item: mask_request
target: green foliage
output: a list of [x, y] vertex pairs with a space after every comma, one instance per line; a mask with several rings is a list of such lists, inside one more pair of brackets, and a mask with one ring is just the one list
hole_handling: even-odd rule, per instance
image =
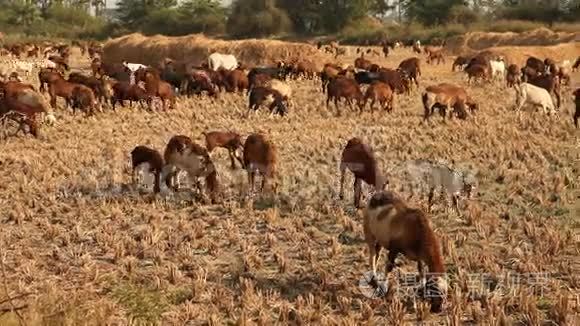
[[465, 6], [466, 2], [463, 0], [403, 0], [402, 2], [407, 18], [411, 20], [415, 20], [425, 25], [429, 26], [445, 24], [449, 19], [451, 9], [455, 6]]
[[227, 30], [230, 35], [236, 37], [266, 37], [279, 34], [286, 33], [291, 31], [292, 24], [290, 19], [285, 11], [277, 7], [274, 0], [237, 0], [232, 4], [231, 11], [227, 24]]
[[168, 305], [167, 299], [160, 292], [130, 283], [117, 285], [112, 291], [110, 295], [122, 305], [126, 310], [128, 315], [131, 319], [140, 323], [153, 324], [159, 323], [162, 314], [167, 309]]
[[63, 38], [93, 37], [100, 34], [106, 24], [105, 20], [99, 17], [91, 16], [83, 6], [75, 7], [56, 3], [43, 9], [32, 2], [14, 1], [5, 4], [3, 10], [0, 10], [0, 30], [10, 33], [19, 33], [30, 36], [49, 36]]
[[478, 22], [480, 18], [476, 12], [470, 8], [464, 5], [456, 5], [451, 8], [449, 12], [449, 21], [467, 26], [474, 24]]

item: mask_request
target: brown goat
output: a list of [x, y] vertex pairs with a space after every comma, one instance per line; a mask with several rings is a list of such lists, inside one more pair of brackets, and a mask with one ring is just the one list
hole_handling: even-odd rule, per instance
[[354, 62], [355, 69], [356, 68], [365, 70], [369, 70], [369, 69], [372, 64], [372, 62], [364, 58], [364, 57], [361, 53], [361, 57], [356, 58]]
[[327, 86], [327, 98], [326, 105], [329, 109], [329, 104], [331, 100], [334, 100], [335, 107], [339, 116], [341, 115], [338, 105], [339, 99], [344, 98], [348, 104], [353, 111], [352, 100], [356, 100], [358, 103], [359, 109], [362, 110], [364, 103], [364, 97], [360, 88], [356, 81], [352, 79], [344, 77], [336, 77], [338, 78], [331, 79]]
[[440, 64], [441, 62], [445, 63], [445, 59], [441, 48], [438, 50], [429, 52], [427, 57], [426, 62], [430, 64], [437, 60], [437, 64]]
[[160, 153], [156, 150], [143, 145], [139, 145], [134, 148], [131, 152], [132, 166], [132, 180], [134, 185], [136, 183], [135, 176], [135, 169], [140, 165], [144, 163], [149, 163], [149, 172], [154, 174], [155, 178], [154, 185], [154, 192], [159, 194], [160, 190], [160, 178], [162, 170], [164, 166], [164, 162], [163, 158]]
[[284, 98], [281, 93], [276, 90], [269, 87], [261, 87], [253, 87], [249, 94], [249, 101], [248, 110], [245, 116], [249, 116], [253, 109], [254, 112], [258, 110], [260, 106], [264, 105], [268, 105], [270, 110], [271, 114], [277, 113], [284, 117], [288, 110], [285, 103]]
[[366, 243], [369, 249], [369, 262], [371, 266], [373, 275], [371, 283], [376, 284], [376, 274], [377, 264], [381, 249], [385, 248], [388, 252], [388, 257], [385, 266], [385, 278], [394, 269], [397, 256], [401, 253], [410, 259], [416, 261], [421, 279], [425, 278], [422, 262], [428, 267], [429, 275], [425, 282], [430, 294], [431, 311], [437, 313], [442, 310], [442, 305], [448, 289], [447, 283], [444, 277], [445, 270], [439, 242], [431, 226], [428, 218], [422, 210], [408, 207], [405, 202], [389, 191], [382, 191], [374, 194], [370, 199], [363, 213], [363, 229]]
[[344, 200], [344, 191], [345, 173], [347, 169], [353, 173], [355, 178], [354, 185], [354, 207], [360, 208], [361, 190], [361, 180], [367, 184], [374, 187], [374, 191], [378, 191], [384, 189], [387, 184], [386, 180], [380, 173], [378, 169], [378, 164], [372, 149], [360, 139], [355, 137], [350, 139], [343, 150], [341, 155], [340, 172], [341, 175], [340, 180], [339, 199]]
[[471, 84], [472, 79], [474, 79], [487, 80], [489, 75], [489, 70], [487, 66], [482, 65], [478, 64], [467, 66], [464, 71], [467, 73], [468, 77], [468, 84]]
[[57, 97], [61, 97], [65, 99], [65, 108], [72, 104], [73, 90], [81, 84], [72, 83], [67, 81], [60, 75], [49, 83], [50, 104], [53, 108], [57, 108]]
[[519, 68], [516, 64], [512, 64], [508, 66], [507, 71], [506, 79], [507, 85], [508, 88], [514, 87], [514, 85], [520, 82], [520, 70]]
[[464, 56], [458, 56], [454, 61], [452, 65], [452, 72], [454, 72], [458, 67], [462, 69], [468, 64], [471, 59], [470, 57]]
[[315, 63], [309, 60], [302, 59], [297, 62], [294, 66], [294, 72], [298, 78], [299, 77], [302, 76], [308, 79], [313, 79], [316, 75], [317, 68]]
[[147, 69], [139, 68], [135, 73], [135, 82], [142, 81], [145, 83], [145, 89], [147, 93], [150, 97], [157, 97], [161, 98], [163, 110], [167, 110], [166, 101], [169, 101], [169, 108], [174, 110], [176, 103], [176, 99], [174, 90], [170, 83], [161, 80], [159, 73], [151, 68]]
[[228, 150], [232, 169], [236, 169], [235, 159], [237, 159], [244, 168], [243, 161], [239, 154], [238, 149], [242, 149], [243, 147], [241, 140], [241, 136], [237, 133], [233, 132], [219, 131], [213, 131], [211, 132], [202, 132], [202, 135], [204, 135], [206, 142], [206, 148], [210, 154], [214, 148], [219, 147], [224, 148]]
[[440, 113], [444, 120], [448, 109], [452, 108], [454, 109], [450, 113], [451, 118], [454, 111], [460, 119], [465, 119], [467, 116], [466, 106], [470, 108], [472, 112], [477, 110], [477, 105], [467, 94], [463, 88], [451, 84], [441, 83], [442, 84], [429, 86], [422, 95], [422, 100], [424, 107], [424, 120], [428, 120], [431, 115], [433, 114], [435, 107], [439, 107]]
[[231, 71], [226, 74], [224, 82], [226, 86], [226, 91], [231, 92], [237, 92], [241, 93], [245, 90], [249, 90], [249, 81], [247, 76], [242, 69], [237, 68]]
[[171, 138], [168, 143], [164, 152], [164, 159], [166, 164], [161, 174], [160, 182], [165, 182], [166, 176], [178, 169], [185, 170], [192, 183], [198, 184], [198, 178], [205, 177], [206, 186], [210, 196], [212, 203], [217, 203], [219, 194], [219, 185], [216, 167], [211, 159], [207, 150], [201, 146], [193, 142], [189, 137], [182, 135], [176, 135]]
[[420, 59], [416, 57], [412, 57], [404, 60], [399, 64], [398, 69], [399, 71], [403, 71], [408, 77], [412, 82], [413, 80], [418, 88], [419, 86], [418, 77], [421, 76], [420, 63]]
[[139, 102], [142, 108], [144, 108], [143, 103], [147, 103], [150, 108], [152, 99], [147, 93], [144, 89], [137, 84], [131, 84], [128, 82], [117, 82], [112, 85], [113, 95], [111, 101], [112, 109], [114, 110], [117, 103], [120, 103], [122, 107], [124, 105], [123, 101], [129, 100], [131, 106], [133, 103], [133, 101]]
[[50, 83], [60, 78], [62, 78], [62, 76], [57, 70], [50, 68], [43, 68], [39, 71], [38, 75], [40, 86], [39, 88], [40, 92], [46, 92]]
[[[264, 135], [255, 133], [248, 136], [243, 147], [243, 165], [246, 169], [248, 174], [248, 179], [250, 186], [250, 191], [254, 192], [255, 176], [258, 171], [262, 177], [260, 192], [263, 192], [269, 179], [274, 179], [276, 175], [277, 151], [273, 143], [267, 139]], [[275, 193], [277, 189], [277, 183], [273, 181], [272, 189]]]
[[[393, 109], [394, 93], [388, 84], [378, 81], [373, 81], [369, 86], [366, 91], [364, 101], [364, 107], [369, 99], [371, 99], [370, 107], [371, 113], [374, 113], [374, 106], [375, 102], [379, 102], [383, 109], [390, 113]], [[362, 108], [361, 111], [362, 114]]]
[[97, 107], [97, 102], [94, 93], [91, 88], [81, 84], [77, 84], [73, 89], [71, 95], [71, 105], [73, 110], [73, 114], [75, 114], [77, 108], [85, 111], [88, 115], [92, 115]]
[[113, 90], [109, 81], [108, 76], [104, 75], [99, 78], [92, 76], [86, 76], [81, 73], [75, 72], [69, 74], [68, 81], [71, 82], [84, 85], [88, 87], [93, 91], [95, 96], [99, 101], [103, 103], [108, 101], [112, 98]]

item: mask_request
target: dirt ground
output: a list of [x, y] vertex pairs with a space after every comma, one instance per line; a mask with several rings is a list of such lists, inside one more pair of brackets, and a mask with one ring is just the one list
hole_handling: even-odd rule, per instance
[[[275, 324], [389, 325], [410, 324], [536, 325], [547, 324], [571, 325], [580, 323], [580, 141], [572, 123], [573, 102], [570, 89], [566, 89], [559, 119], [528, 110], [519, 121], [513, 110], [514, 92], [497, 83], [471, 86], [466, 88], [480, 104], [480, 112], [465, 121], [452, 120], [444, 124], [437, 115], [430, 124], [422, 124], [421, 88], [444, 81], [466, 86], [463, 72], [451, 72], [452, 57], [439, 67], [423, 64], [420, 91], [397, 97], [394, 112], [357, 113], [343, 107], [339, 118], [333, 105], [328, 110], [318, 81], [291, 81], [295, 93], [289, 117], [269, 117], [265, 110], [245, 118], [247, 98], [229, 93], [215, 101], [205, 98], [180, 99], [176, 111], [148, 112], [137, 107], [108, 111], [89, 118], [57, 109], [57, 125], [44, 129], [44, 140], [24, 136], [0, 142], [0, 247], [2, 272], [0, 286], [0, 325], [19, 325], [19, 315], [10, 312], [11, 302], [27, 325], [101, 325], [156, 324], [170, 325]], [[352, 175], [348, 175], [345, 201], [337, 200], [340, 152], [349, 138], [359, 136], [372, 146], [394, 190], [404, 196], [401, 164], [410, 159], [443, 159], [477, 172], [478, 196], [462, 203], [462, 217], [448, 210], [440, 200], [429, 216], [440, 239], [451, 289], [442, 314], [430, 314], [425, 303], [411, 294], [412, 287], [403, 275], [385, 296], [367, 297], [358, 282], [370, 268], [362, 233], [361, 216], [352, 206]], [[128, 153], [139, 143], [162, 150], [171, 136], [184, 133], [202, 144], [201, 131], [234, 129], [246, 136], [261, 129], [275, 143], [279, 156], [278, 194], [248, 197], [246, 172], [230, 169], [226, 151], [213, 152], [226, 198], [221, 205], [208, 205], [185, 194], [154, 196], [134, 190], [127, 167]], [[374, 61], [391, 68], [413, 54], [407, 49], [396, 49], [388, 59], [372, 57]], [[416, 264], [400, 256], [395, 273], [417, 273]], [[412, 198], [409, 205], [426, 209], [425, 197]], [[86, 67], [88, 60], [79, 60], [76, 65]]]

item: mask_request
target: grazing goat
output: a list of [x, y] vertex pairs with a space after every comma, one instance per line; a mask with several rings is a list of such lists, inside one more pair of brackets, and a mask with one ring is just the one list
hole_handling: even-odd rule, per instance
[[505, 63], [503, 61], [499, 60], [490, 60], [490, 65], [492, 78], [495, 78], [503, 81], [506, 71]]
[[440, 50], [433, 50], [428, 52], [428, 58], [427, 56], [426, 62], [430, 64], [435, 62], [435, 60], [437, 60], [437, 64], [440, 64], [441, 62], [445, 63], [445, 60], [442, 49], [438, 49]]
[[[247, 171], [248, 175], [248, 179], [250, 186], [250, 191], [254, 192], [255, 177], [256, 173], [260, 173], [262, 177], [260, 192], [263, 192], [266, 186], [268, 179], [274, 179], [276, 175], [277, 152], [275, 145], [262, 134], [252, 134], [247, 137], [243, 147], [243, 165]], [[277, 188], [277, 184], [275, 180], [273, 180], [272, 190], [276, 192]]]
[[150, 68], [145, 69], [141, 68], [135, 72], [135, 82], [142, 81], [145, 83], [145, 89], [149, 97], [153, 97], [155, 96], [160, 98], [162, 103], [163, 110], [167, 110], [166, 101], [170, 102], [169, 103], [169, 109], [174, 109], [176, 104], [176, 99], [175, 92], [171, 84], [162, 80], [161, 79], [159, 74], [157, 71]]
[[174, 173], [176, 169], [185, 170], [193, 184], [197, 184], [197, 178], [205, 177], [206, 186], [210, 196], [211, 200], [214, 204], [218, 202], [219, 186], [217, 170], [206, 149], [192, 141], [189, 137], [182, 135], [176, 135], [170, 139], [166, 147], [164, 154], [165, 165], [161, 173], [160, 182], [164, 182], [170, 173]]
[[533, 85], [544, 89], [550, 93], [555, 95], [556, 99], [556, 107], [560, 109], [561, 102], [560, 79], [558, 75], [545, 74], [547, 75], [541, 75], [529, 78], [524, 77], [524, 81]]
[[111, 101], [112, 109], [115, 110], [116, 103], [120, 103], [122, 107], [125, 100], [129, 100], [131, 106], [133, 103], [133, 101], [139, 102], [142, 108], [144, 109], [143, 102], [147, 103], [150, 108], [151, 106], [152, 97], [148, 95], [146, 91], [141, 87], [137, 84], [130, 84], [129, 82], [124, 81], [112, 84], [113, 95]]
[[436, 188], [440, 188], [442, 193], [446, 193], [452, 200], [453, 207], [459, 216], [460, 215], [459, 206], [459, 198], [465, 195], [468, 199], [472, 199], [477, 187], [474, 176], [470, 173], [464, 171], [456, 170], [443, 163], [420, 159], [406, 162], [405, 167], [405, 173], [411, 179], [410, 188], [410, 198], [414, 196], [415, 188], [420, 188], [424, 190], [426, 185], [429, 189], [428, 200], [428, 209], [431, 209]]
[[439, 107], [440, 113], [444, 120], [448, 109], [453, 108], [453, 111], [449, 112], [451, 118], [455, 112], [460, 119], [465, 119], [467, 116], [466, 105], [473, 112], [477, 110], [478, 106], [467, 94], [463, 88], [447, 83], [441, 83], [441, 84], [429, 86], [422, 95], [422, 100], [424, 107], [424, 120], [427, 120], [433, 114], [435, 107]]
[[262, 86], [252, 88], [249, 94], [249, 99], [248, 110], [245, 116], [249, 116], [252, 110], [257, 111], [261, 105], [268, 105], [270, 110], [271, 114], [277, 113], [281, 115], [281, 116], [285, 116], [288, 110], [284, 102], [283, 96], [276, 90], [266, 87], [260, 87]]
[[224, 148], [228, 150], [231, 163], [232, 169], [236, 169], [235, 159], [237, 159], [244, 168], [243, 161], [238, 150], [243, 148], [241, 140], [241, 136], [237, 133], [233, 132], [217, 131], [210, 132], [202, 132], [202, 134], [205, 138], [206, 142], [206, 149], [210, 154], [214, 148], [219, 147]]
[[[372, 115], [374, 112], [374, 108], [375, 102], [379, 102], [383, 109], [390, 113], [393, 109], [394, 93], [388, 84], [379, 81], [375, 81], [367, 88], [364, 99], [364, 103], [363, 107], [365, 107], [368, 100], [371, 99], [370, 108]], [[361, 107], [361, 113], [363, 111]]]
[[208, 66], [210, 70], [216, 71], [222, 68], [226, 70], [232, 70], [238, 68], [239, 64], [235, 56], [231, 55], [223, 54], [215, 52], [209, 55], [208, 60]]
[[524, 82], [525, 83], [515, 84], [516, 94], [516, 110], [520, 116], [521, 112], [521, 108], [526, 104], [531, 104], [535, 106], [540, 106], [543, 110], [545, 114], [550, 114], [556, 112], [554, 106], [552, 98], [547, 90], [543, 88]]
[[506, 79], [507, 87], [511, 88], [512, 87], [517, 83], [519, 83], [521, 79], [520, 75], [521, 76], [519, 67], [515, 64], [508, 65]]
[[580, 117], [580, 88], [577, 88], [574, 92], [573, 94], [575, 98], [575, 113], [573, 117], [573, 121], [576, 128], [578, 128], [578, 121]]
[[488, 66], [486, 66], [478, 64], [473, 64], [475, 65], [469, 65], [463, 70], [467, 73], [468, 77], [468, 84], [471, 84], [472, 79], [488, 80], [487, 79], [488, 75]]
[[545, 63], [541, 60], [537, 58], [533, 57], [529, 57], [526, 61], [526, 62], [525, 66], [534, 69], [536, 72], [543, 73], [546, 71], [546, 67]]
[[354, 204], [355, 208], [360, 208], [361, 190], [361, 181], [363, 181], [368, 185], [374, 187], [374, 191], [384, 190], [388, 182], [381, 174], [378, 168], [378, 163], [371, 147], [367, 144], [363, 143], [361, 139], [355, 137], [349, 140], [342, 152], [340, 167], [340, 180], [339, 199], [344, 200], [344, 191], [345, 173], [347, 169], [353, 173], [355, 178], [354, 185]]
[[89, 115], [93, 115], [95, 110], [97, 107], [97, 103], [95, 95], [91, 88], [81, 84], [77, 84], [73, 89], [71, 95], [71, 106], [73, 110], [73, 116], [76, 112], [76, 108], [80, 109], [84, 111]]
[[335, 107], [339, 116], [341, 115], [338, 105], [339, 99], [344, 98], [349, 105], [352, 111], [353, 110], [352, 103], [352, 99], [357, 100], [359, 108], [361, 111], [364, 104], [364, 97], [360, 88], [356, 81], [352, 79], [344, 77], [338, 77], [333, 79], [328, 83], [327, 88], [327, 96], [326, 105], [329, 109], [329, 104], [331, 100], [334, 100]]
[[416, 86], [419, 87], [418, 77], [421, 76], [420, 63], [420, 59], [416, 57], [412, 57], [404, 60], [399, 64], [398, 69], [398, 70], [403, 72], [408, 76], [410, 80], [415, 82]]
[[425, 213], [419, 209], [410, 208], [399, 198], [393, 193], [388, 191], [382, 191], [374, 194], [370, 199], [363, 213], [363, 226], [365, 241], [369, 249], [369, 261], [372, 269], [373, 277], [372, 282], [376, 284], [376, 268], [381, 248], [385, 248], [388, 252], [388, 257], [385, 267], [385, 277], [395, 268], [395, 260], [400, 252], [408, 258], [417, 262], [418, 269], [421, 279], [425, 278], [422, 262], [426, 265], [430, 274], [425, 282], [430, 294], [431, 311], [437, 313], [442, 310], [443, 300], [448, 292], [447, 283], [444, 277], [445, 270], [439, 242]]
[[457, 67], [458, 68], [461, 70], [463, 70], [467, 65], [471, 59], [470, 57], [464, 56], [458, 56], [454, 61], [452, 65], [452, 72], [456, 71]]
[[160, 153], [156, 150], [143, 145], [139, 145], [134, 148], [131, 152], [132, 168], [132, 180], [134, 185], [136, 183], [135, 174], [135, 169], [140, 165], [144, 163], [148, 163], [149, 172], [153, 174], [155, 178], [154, 185], [154, 192], [159, 194], [160, 190], [160, 180], [161, 174], [164, 164], [163, 158]]

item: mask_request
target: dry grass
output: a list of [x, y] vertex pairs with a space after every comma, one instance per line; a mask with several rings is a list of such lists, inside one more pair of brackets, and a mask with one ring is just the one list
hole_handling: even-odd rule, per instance
[[[29, 325], [162, 324], [166, 325], [201, 324], [388, 324], [394, 321], [461, 324], [511, 325], [515, 323], [534, 325], [549, 320], [561, 325], [579, 323], [580, 249], [579, 165], [578, 134], [571, 122], [571, 93], [567, 89], [562, 117], [557, 120], [535, 113], [525, 114], [521, 122], [512, 111], [514, 93], [501, 87], [488, 85], [468, 89], [481, 104], [481, 113], [470, 121], [441, 123], [437, 117], [430, 126], [419, 125], [422, 110], [418, 93], [398, 98], [393, 114], [345, 113], [339, 118], [325, 108], [317, 82], [294, 81], [296, 104], [288, 118], [268, 118], [264, 111], [245, 120], [246, 98], [229, 94], [214, 102], [208, 99], [180, 99], [177, 109], [168, 113], [150, 113], [132, 107], [86, 119], [60, 111], [60, 120], [54, 128], [45, 130], [46, 139], [12, 138], [0, 144], [0, 224], [0, 252], [6, 272], [6, 288], [0, 285], [0, 309], [10, 308], [4, 298], [27, 294], [13, 301], [15, 306], [28, 305], [19, 311]], [[384, 170], [389, 172], [396, 191], [402, 184], [395, 166], [404, 160], [420, 158], [444, 159], [475, 167], [481, 194], [468, 204], [461, 219], [437, 204], [430, 216], [440, 238], [452, 287], [443, 314], [431, 315], [423, 302], [389, 292], [386, 298], [370, 299], [361, 294], [357, 282], [369, 268], [366, 248], [362, 242], [361, 215], [352, 209], [352, 179], [347, 180], [347, 201], [337, 201], [339, 153], [351, 136], [360, 136], [372, 145]], [[161, 149], [173, 134], [187, 134], [198, 140], [202, 130], [231, 128], [247, 134], [261, 128], [278, 146], [280, 161], [280, 195], [247, 198], [245, 173], [230, 170], [227, 154], [219, 150], [214, 153], [227, 194], [223, 205], [210, 206], [185, 198], [157, 198], [131, 190], [126, 165], [129, 151], [137, 144], [146, 144]], [[423, 67], [422, 85], [445, 81], [466, 85], [462, 73], [451, 73], [450, 59], [446, 65]], [[548, 272], [540, 287], [509, 275]], [[400, 49], [381, 63], [392, 67], [412, 53]], [[9, 312], [0, 317], [1, 325], [19, 325], [18, 316]], [[416, 272], [416, 265], [402, 259], [399, 270]], [[414, 198], [411, 205], [426, 207], [425, 199]]]
[[137, 33], [127, 35], [108, 41], [104, 47], [104, 60], [111, 62], [120, 62], [124, 60], [152, 65], [158, 64], [163, 59], [168, 57], [178, 60], [188, 60], [198, 65], [205, 60], [210, 53], [217, 52], [234, 55], [243, 63], [252, 65], [269, 64], [275, 63], [276, 60], [287, 59], [303, 56], [314, 60], [318, 59], [323, 60], [328, 57], [317, 51], [315, 46], [304, 43], [296, 43], [262, 39], [254, 39], [235, 41], [227, 41], [208, 38], [200, 34], [196, 34], [178, 37], [170, 37], [159, 35], [147, 37]]

